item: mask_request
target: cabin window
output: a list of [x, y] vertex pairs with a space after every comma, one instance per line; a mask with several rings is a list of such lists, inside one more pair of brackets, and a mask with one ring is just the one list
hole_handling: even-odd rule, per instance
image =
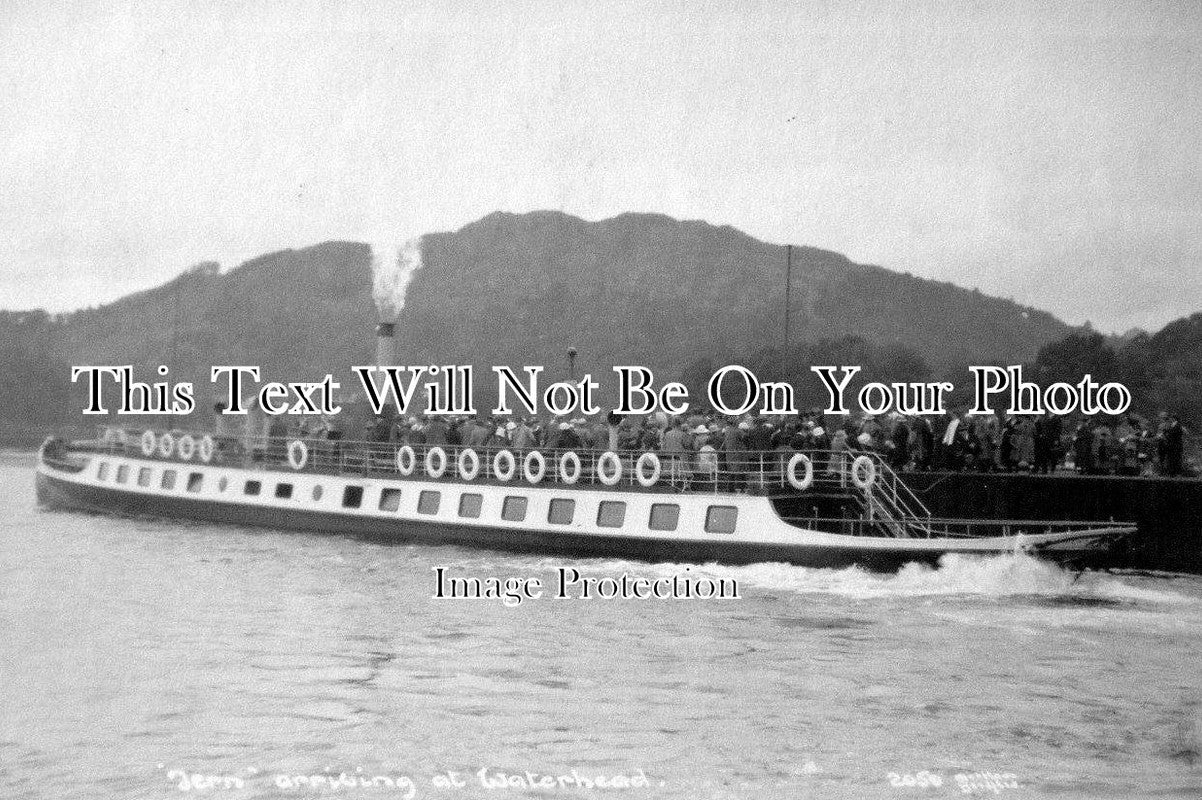
[[560, 498], [555, 498], [550, 501], [548, 513], [548, 522], [554, 524], [571, 524], [574, 514], [575, 500]]
[[244, 486], [244, 494], [253, 496], [259, 494], [261, 490], [261, 482], [256, 480], [247, 480]]
[[420, 492], [417, 510], [421, 514], [436, 514], [439, 509], [441, 495], [440, 491], [424, 490]]
[[673, 531], [677, 529], [680, 509], [678, 504], [652, 504], [649, 520], [649, 529], [659, 531]]
[[220, 478], [218, 484], [218, 488], [219, 492], [225, 492], [228, 486], [228, 479], [224, 476]]
[[174, 487], [176, 479], [176, 470], [170, 469], [165, 469], [162, 475], [160, 485], [163, 490], [172, 490]]
[[192, 493], [200, 492], [203, 484], [203, 473], [197, 472], [193, 472], [189, 474], [187, 484], [187, 491]]
[[137, 482], [140, 487], [149, 487], [151, 484], [151, 469], [148, 467], [144, 467], [139, 469]]
[[704, 530], [711, 533], [733, 533], [737, 522], [738, 508], [731, 506], [710, 506], [707, 513]]
[[291, 498], [293, 490], [293, 484], [289, 483], [280, 483], [276, 485], [275, 492], [275, 497], [279, 499], [287, 499]]
[[519, 522], [524, 521], [527, 512], [528, 498], [521, 496], [507, 496], [504, 501], [502, 511], [502, 520]]
[[323, 495], [324, 490], [322, 484], [314, 485], [311, 491], [311, 496], [313, 501], [320, 501]]
[[399, 508], [401, 494], [401, 490], [397, 488], [383, 488], [381, 494], [378, 508], [382, 511], [396, 512]]
[[356, 485], [349, 485], [344, 488], [342, 500], [342, 506], [345, 508], [359, 508], [362, 503], [364, 491], [364, 487]]
[[116, 477], [116, 483], [124, 483], [128, 480], [129, 472], [129, 465], [120, 465], [117, 470]]
[[107, 479], [109, 468], [108, 462], [101, 461], [98, 467], [97, 476], [97, 480], [103, 481]]
[[597, 525], [601, 527], [616, 528], [620, 528], [623, 526], [626, 509], [626, 503], [621, 501], [603, 501], [599, 504], [597, 520]]
[[459, 511], [459, 516], [465, 518], [479, 518], [481, 514], [482, 502], [482, 495], [475, 493], [466, 493], [460, 496]]

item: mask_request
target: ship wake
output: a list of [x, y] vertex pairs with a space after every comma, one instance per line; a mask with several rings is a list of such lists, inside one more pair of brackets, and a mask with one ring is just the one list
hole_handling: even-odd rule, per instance
[[[1028, 555], [1020, 554], [987, 557], [950, 554], [943, 557], [937, 567], [913, 563], [892, 574], [874, 573], [858, 567], [839, 569], [810, 568], [778, 563], [743, 566], [703, 565], [690, 568], [713, 578], [734, 578], [743, 586], [790, 593], [835, 595], [855, 600], [962, 596], [989, 599], [1028, 599], [1034, 603], [1050, 605], [1115, 605], [1196, 603], [1195, 599], [1185, 595], [1133, 586], [1110, 574], [1095, 572], [1078, 573]], [[654, 570], [677, 574], [685, 565], [660, 563]]]

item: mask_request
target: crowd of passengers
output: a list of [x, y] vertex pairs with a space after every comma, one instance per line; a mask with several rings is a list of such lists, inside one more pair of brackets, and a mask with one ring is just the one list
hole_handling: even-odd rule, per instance
[[657, 452], [673, 470], [730, 471], [741, 465], [763, 464], [770, 453], [810, 452], [818, 469], [835, 470], [847, 463], [846, 453], [876, 452], [896, 470], [930, 470], [1049, 473], [1061, 470], [1092, 474], [1179, 476], [1187, 473], [1184, 461], [1185, 430], [1176, 415], [1161, 414], [1155, 424], [1134, 414], [1117, 418], [1099, 416], [1072, 421], [1056, 416], [1022, 417], [956, 414], [939, 417], [901, 416], [825, 417], [816, 412], [791, 417], [748, 415], [735, 419], [711, 412], [675, 417], [659, 414], [641, 417], [600, 416], [595, 418], [421, 417], [376, 418], [354, 436], [345, 436], [334, 417], [290, 429], [272, 428], [272, 437], [300, 437], [312, 440], [363, 439], [393, 448], [407, 443], [420, 452], [429, 447], [469, 447], [479, 451], [509, 449], [519, 454], [529, 451], [573, 451], [586, 454]]

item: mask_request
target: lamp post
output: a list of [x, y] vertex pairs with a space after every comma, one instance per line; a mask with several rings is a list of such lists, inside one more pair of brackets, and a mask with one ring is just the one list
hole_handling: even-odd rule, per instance
[[575, 359], [577, 355], [577, 351], [574, 347], [570, 347], [567, 351], [567, 355], [568, 359], [570, 380], [574, 383], [575, 377]]

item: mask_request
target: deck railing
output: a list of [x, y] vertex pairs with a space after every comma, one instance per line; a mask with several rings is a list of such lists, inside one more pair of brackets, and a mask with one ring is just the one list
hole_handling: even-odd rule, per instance
[[[67, 450], [119, 454], [171, 463], [203, 463], [257, 470], [277, 470], [300, 473], [430, 480], [572, 486], [607, 489], [695, 492], [717, 494], [751, 493], [776, 497], [795, 496], [823, 497], [853, 502], [860, 516], [787, 516], [785, 521], [860, 535], [886, 535], [902, 538], [997, 535], [1094, 528], [1098, 523], [1016, 520], [957, 520], [936, 518], [881, 456], [872, 452], [821, 450], [782, 450], [729, 453], [717, 451], [654, 452], [655, 459], [648, 459], [646, 450], [609, 452], [593, 448], [519, 448], [501, 445], [468, 446], [355, 441], [323, 438], [256, 437], [248, 443], [240, 437], [224, 437], [196, 431], [106, 428], [94, 441], [70, 443]], [[528, 476], [524, 468], [531, 453], [540, 454], [543, 468]]]
[[[527, 482], [522, 468], [529, 452], [541, 453], [546, 471], [538, 483], [626, 489], [664, 488], [685, 492], [777, 494], [794, 490], [788, 471], [789, 460], [799, 452], [811, 461], [813, 478], [808, 492], [844, 495], [855, 489], [852, 465], [857, 456], [865, 456], [873, 462], [875, 503], [893, 513], [929, 516], [929, 512], [882, 458], [875, 453], [824, 450], [720, 451], [653, 451], [660, 469], [652, 487], [639, 481], [639, 462], [646, 450], [616, 450], [605, 465], [601, 464], [608, 451], [596, 448], [518, 448], [506, 445], [481, 446], [416, 444], [294, 437], [256, 437], [248, 444], [240, 437], [223, 437], [197, 431], [150, 429], [107, 429], [92, 442], [74, 444], [75, 448], [174, 462], [200, 462], [204, 443], [212, 447], [207, 463], [251, 469], [279, 469], [304, 473], [404, 477], [397, 462], [400, 449], [411, 448], [413, 459], [412, 477], [427, 480], [461, 480], [460, 455], [469, 448], [478, 458], [479, 470], [473, 481]], [[427, 471], [426, 457], [436, 445], [445, 453], [445, 468], [435, 476]], [[515, 468], [511, 476], [497, 475], [498, 453], [511, 453]], [[613, 456], [620, 464], [620, 479], [608, 485], [602, 477], [613, 476]], [[295, 442], [303, 443], [304, 461], [289, 458]], [[155, 444], [147, 453], [143, 448], [143, 437], [149, 432]], [[580, 469], [574, 481], [570, 479], [577, 459]], [[186, 457], [179, 444], [189, 438]], [[165, 433], [170, 438], [170, 448], [162, 447]], [[568, 458], [569, 475], [564, 475], [564, 457]]]

